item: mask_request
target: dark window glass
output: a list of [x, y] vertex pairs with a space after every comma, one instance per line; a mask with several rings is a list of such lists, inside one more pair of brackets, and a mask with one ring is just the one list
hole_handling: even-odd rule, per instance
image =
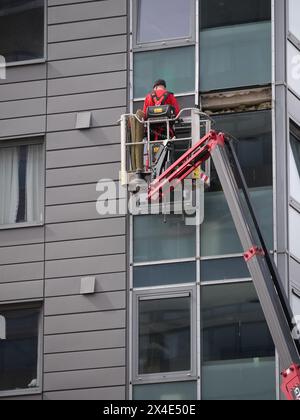
[[239, 88], [249, 86], [266, 85], [271, 83], [271, 0], [201, 0], [201, 9], [200, 64], [200, 88], [202, 92]]
[[166, 264], [150, 266], [143, 266], [134, 268], [134, 287], [148, 287], [175, 284], [191, 283], [196, 282], [196, 262], [188, 262], [186, 263]]
[[275, 352], [273, 342], [254, 288], [252, 284], [244, 284], [225, 285], [206, 287], [202, 288], [202, 325], [203, 391], [204, 399], [275, 399]]
[[165, 217], [160, 215], [155, 215], [151, 216], [138, 216], [134, 218], [134, 258], [135, 262], [146, 262], [190, 258], [195, 257], [196, 251], [196, 231], [195, 226], [187, 226], [182, 215], [169, 215]]
[[214, 28], [222, 26], [227, 26], [244, 24], [254, 22], [266, 21], [271, 20], [271, 0], [200, 0], [201, 6], [201, 29], [210, 28]]
[[0, 55], [4, 56], [7, 62], [14, 62], [21, 61], [44, 58], [44, 0], [0, 0]]
[[187, 47], [171, 48], [152, 51], [138, 52], [134, 53], [134, 98], [143, 98], [152, 88], [154, 81], [161, 77], [167, 81], [168, 90], [177, 94], [194, 92], [195, 88], [195, 46], [189, 46]]
[[[0, 340], [0, 390], [4, 391], [33, 388], [38, 386], [37, 381], [38, 347], [38, 335], [39, 309], [0, 310], [0, 316], [5, 319], [6, 327], [6, 339]], [[5, 324], [1, 323], [2, 327]]]
[[291, 133], [291, 145], [295, 161], [298, 170], [299, 176], [300, 174], [300, 129], [295, 123], [291, 121], [290, 127]]
[[139, 374], [148, 374], [178, 372], [191, 370], [191, 301], [190, 297], [179, 297], [175, 298], [171, 298], [144, 300], [139, 300]]
[[172, 382], [170, 383], [163, 383], [140, 385], [134, 386], [134, 400], [163, 401], [193, 401], [197, 400], [197, 382]]
[[[273, 199], [272, 176], [272, 123], [270, 111], [225, 115], [214, 118], [216, 122], [216, 130], [228, 133], [236, 138], [235, 147], [249, 190], [259, 223], [269, 248], [272, 249], [273, 239]], [[211, 188], [205, 194], [205, 205], [204, 222], [202, 226], [201, 245], [201, 252], [203, 256], [235, 254], [242, 252], [241, 246], [226, 199], [222, 191], [220, 182], [214, 169], [212, 167], [211, 182]]]
[[43, 174], [43, 144], [33, 144], [28, 146], [0, 147], [0, 225], [7, 225], [24, 222], [37, 223], [42, 221]]
[[224, 259], [209, 260], [201, 261], [201, 281], [216, 281], [238, 279], [251, 278], [249, 271], [245, 262], [243, 258], [228, 258]]
[[146, 43], [191, 37], [192, 27], [194, 0], [150, 0], [138, 0], [138, 20], [137, 37], [138, 43]]

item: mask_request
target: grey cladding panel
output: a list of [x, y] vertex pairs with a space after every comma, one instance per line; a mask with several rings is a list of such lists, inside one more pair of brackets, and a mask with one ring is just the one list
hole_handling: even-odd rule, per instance
[[46, 125], [46, 120], [45, 116], [37, 116], [35, 117], [31, 117], [14, 119], [0, 120], [0, 137], [25, 136], [32, 134], [41, 134], [41, 135], [45, 133]]
[[44, 260], [44, 244], [37, 244], [35, 245], [30, 245], [11, 247], [4, 247], [0, 248], [0, 265], [11, 264], [42, 261]]
[[108, 350], [100, 350], [84, 352], [67, 353], [63, 354], [46, 355], [44, 361], [44, 372], [57, 372], [94, 369], [101, 368], [125, 366], [125, 349], [110, 349]]
[[[76, 77], [57, 79], [50, 80], [48, 83], [48, 92], [49, 96], [65, 95], [79, 93], [91, 92], [114, 89], [122, 88], [126, 88], [126, 74], [125, 70], [120, 72], [108, 73], [91, 75]], [[107, 101], [107, 98], [103, 99]], [[109, 106], [105, 107], [108, 108]]]
[[[45, 290], [45, 294], [47, 297], [56, 296], [78, 295], [80, 290], [81, 284], [81, 277], [71, 277], [69, 278], [65, 278], [46, 280]], [[95, 292], [99, 293], [109, 291], [116, 291], [125, 290], [126, 275], [122, 271], [122, 273], [107, 274], [101, 275], [95, 275], [96, 279]]]
[[10, 265], [0, 266], [0, 283], [4, 283], [24, 281], [31, 280], [43, 279], [44, 275], [44, 263], [27, 263], [29, 264], [24, 264]]
[[62, 186], [75, 185], [97, 182], [101, 179], [106, 178], [106, 179], [119, 180], [120, 163], [110, 163], [108, 164], [92, 165], [72, 168], [52, 169], [47, 170], [46, 183], [48, 187]]
[[82, 332], [90, 332], [106, 330], [121, 329], [125, 328], [126, 318], [126, 310], [118, 310], [116, 311], [85, 313], [45, 317], [45, 334], [47, 335], [66, 334]]
[[91, 221], [84, 221], [50, 225], [46, 226], [46, 242], [52, 242], [68, 240], [82, 239], [98, 237], [113, 236], [117, 236], [125, 234], [125, 218], [115, 218], [113, 219], [107, 219]]
[[[79, 111], [84, 111], [98, 109], [105, 109], [115, 107], [122, 105], [126, 106], [126, 89], [117, 90], [100, 92], [90, 92], [90, 93], [52, 97], [48, 99], [48, 113], [53, 114], [70, 112]], [[96, 91], [98, 89], [96, 85], [94, 87]]]
[[70, 167], [87, 165], [104, 163], [113, 162], [119, 162], [121, 153], [119, 145], [111, 145], [107, 146], [100, 146], [88, 148], [80, 149], [71, 149], [63, 151], [47, 151], [47, 169], [65, 167]]
[[53, 400], [55, 401], [60, 400], [66, 401], [65, 400], [73, 401], [84, 400], [91, 401], [107, 400], [111, 401], [116, 400], [125, 400], [125, 386], [117, 386], [115, 387], [110, 387], [91, 389], [76, 390], [68, 391], [52, 392], [48, 392], [44, 393], [44, 400]]
[[120, 54], [106, 55], [107, 56], [95, 57], [79, 58], [75, 59], [51, 62], [48, 65], [48, 76], [50, 79], [55, 78], [63, 78], [73, 76], [111, 72], [117, 71], [126, 70], [127, 64], [127, 57], [125, 52]]
[[109, 144], [120, 143], [120, 129], [117, 125], [113, 127], [93, 128], [94, 129], [86, 130], [68, 131], [63, 133], [63, 135], [60, 133], [47, 133], [47, 150], [55, 150], [86, 147]]
[[46, 79], [46, 64], [34, 64], [32, 65], [9, 67], [6, 70], [6, 79], [4, 80], [0, 79], [0, 85], [11, 83], [42, 80]]
[[49, 8], [48, 13], [48, 24], [71, 22], [89, 20], [94, 19], [111, 17], [116, 16], [126, 15], [126, 0], [104, 0], [102, 1], [97, 1], [86, 3], [63, 6], [57, 7], [53, 7]]
[[29, 244], [44, 243], [44, 227], [35, 227], [31, 228], [4, 230], [0, 230], [0, 246], [13, 246]]
[[0, 102], [0, 119], [4, 119], [21, 117], [38, 115], [42, 115], [46, 114], [46, 99], [40, 98], [41, 99], [22, 100], [18, 101]]
[[126, 17], [117, 17], [108, 19], [94, 20], [82, 22], [78, 22], [61, 25], [50, 26], [48, 33], [48, 39], [49, 43], [50, 43], [91, 38], [95, 38], [105, 36], [117, 35], [122, 34], [126, 34], [127, 22]]
[[43, 299], [43, 286], [44, 284], [42, 280], [40, 281], [26, 282], [12, 283], [4, 284], [0, 284], [0, 302], [9, 301], [13, 301], [29, 299]]
[[101, 311], [110, 311], [124, 309], [125, 307], [125, 291], [120, 292], [98, 293], [91, 295], [70, 296], [47, 298], [45, 302], [45, 316], [54, 315], [82, 313]]
[[44, 376], [44, 391], [59, 390], [78, 389], [104, 387], [110, 386], [125, 385], [125, 368], [121, 367], [113, 368], [94, 370], [87, 370], [74, 372], [52, 373], [46, 373]]
[[118, 236], [114, 237], [89, 239], [85, 240], [69, 241], [67, 244], [62, 242], [54, 243], [50, 243], [46, 244], [46, 260], [55, 260], [69, 258], [73, 258], [104, 255], [124, 253], [125, 251], [125, 236]]
[[13, 100], [42, 97], [46, 96], [46, 81], [34, 81], [32, 82], [18, 83], [14, 84], [0, 85], [0, 100], [1, 102], [9, 100]]
[[91, 184], [75, 186], [63, 187], [47, 188], [47, 194], [46, 201], [47, 205], [55, 205], [71, 203], [96, 201], [99, 195], [96, 190], [96, 183]]
[[[119, 214], [113, 215], [103, 215], [100, 217], [98, 213], [96, 208], [95, 201], [90, 202], [79, 203], [63, 205], [50, 206], [46, 208], [46, 217], [47, 223], [52, 224], [66, 222], [80, 221], [102, 219], [108, 219], [116, 218], [120, 217]], [[123, 213], [126, 214], [125, 210]]]
[[127, 38], [124, 34], [120, 36], [118, 36], [75, 41], [64, 42], [56, 44], [49, 44], [48, 48], [49, 60], [62, 60], [74, 58], [78, 58], [91, 56], [95, 56], [118, 53], [126, 52], [127, 44]]
[[0, 398], [0, 400], [11, 401], [40, 401], [43, 399], [41, 394], [36, 394], [38, 395], [26, 395], [11, 397]]
[[[54, 261], [50, 261], [46, 262], [46, 278], [55, 278], [80, 275], [84, 276], [89, 275], [95, 275], [95, 273], [101, 273], [101, 274], [125, 271], [126, 267], [125, 262], [125, 255], [118, 255], [112, 256], [96, 257], [75, 259]], [[1, 274], [1, 267], [0, 272]]]
[[59, 353], [63, 352], [84, 351], [100, 349], [105, 349], [125, 347], [125, 330], [123, 329], [116, 330], [98, 331], [78, 333], [57, 335], [49, 336], [45, 336], [45, 354]]
[[[126, 108], [124, 107], [122, 108], [114, 108], [110, 109], [98, 110], [92, 112], [92, 127], [111, 126], [116, 125], [122, 114], [126, 113]], [[76, 113], [66, 113], [68, 114], [52, 115], [48, 115], [48, 132], [59, 131], [63, 131], [75, 130], [76, 118]], [[1, 121], [0, 124], [1, 127]]]

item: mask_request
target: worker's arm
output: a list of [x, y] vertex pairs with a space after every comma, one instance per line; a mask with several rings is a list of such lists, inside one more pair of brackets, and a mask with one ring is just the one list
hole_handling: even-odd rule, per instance
[[147, 111], [148, 107], [152, 105], [151, 96], [149, 95], [147, 95], [145, 99], [144, 104], [143, 111], [145, 115], [146, 118], [147, 116]]
[[175, 111], [176, 117], [179, 114], [180, 110], [180, 106], [177, 100], [173, 94], [170, 95], [170, 100], [171, 104], [173, 107]]

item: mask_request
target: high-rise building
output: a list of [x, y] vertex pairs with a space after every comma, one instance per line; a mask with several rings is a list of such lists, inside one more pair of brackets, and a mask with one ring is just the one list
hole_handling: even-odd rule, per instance
[[[237, 138], [236, 149], [263, 233], [276, 262], [296, 316], [300, 313], [300, 0], [3, 0], [0, 9], [0, 399], [120, 399], [194, 400], [219, 399], [280, 399], [280, 365], [220, 183], [213, 169], [211, 186], [205, 193], [205, 217], [201, 226], [189, 224], [182, 215], [130, 215], [123, 211], [124, 197], [108, 192], [104, 199], [100, 180], [118, 181], [121, 155], [119, 119], [122, 114], [137, 111], [156, 79], [164, 78], [182, 107], [199, 107], [214, 120], [216, 128]], [[116, 211], [99, 215], [99, 205], [110, 205]]]

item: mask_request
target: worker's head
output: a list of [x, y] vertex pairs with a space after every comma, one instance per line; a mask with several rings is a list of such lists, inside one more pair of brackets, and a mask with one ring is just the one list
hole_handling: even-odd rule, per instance
[[167, 85], [165, 80], [161, 79], [159, 79], [154, 83], [153, 88], [154, 90], [161, 89], [166, 89]]

